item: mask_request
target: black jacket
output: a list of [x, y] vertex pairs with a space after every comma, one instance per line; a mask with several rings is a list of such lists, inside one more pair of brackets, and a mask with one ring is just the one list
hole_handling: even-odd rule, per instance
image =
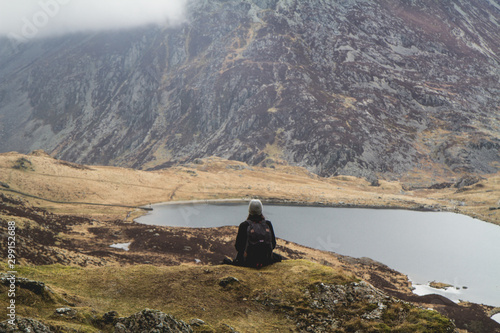
[[[249, 225], [248, 221], [243, 221], [239, 226], [238, 233], [236, 238], [235, 247], [237, 251], [237, 255], [236, 260], [243, 263], [244, 257], [244, 252], [246, 247], [247, 239], [247, 230]], [[267, 223], [270, 229], [272, 238], [272, 248], [274, 249], [276, 246], [276, 240], [272, 224], [269, 220], [264, 221]], [[261, 221], [263, 217], [259, 216], [251, 216], [251, 219], [255, 221]]]

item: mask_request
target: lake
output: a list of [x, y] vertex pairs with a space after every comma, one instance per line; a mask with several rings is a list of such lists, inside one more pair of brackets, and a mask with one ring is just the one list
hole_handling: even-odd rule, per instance
[[[355, 257], [369, 257], [407, 275], [416, 288], [415, 294], [439, 293], [454, 301], [463, 300], [500, 307], [500, 226], [478, 220], [467, 216], [446, 212], [423, 212], [403, 210], [342, 208], [295, 206], [264, 205], [264, 214], [273, 224], [277, 237], [303, 245]], [[154, 211], [135, 220], [143, 224], [193, 227], [213, 227], [236, 225], [245, 220], [248, 212], [246, 203], [240, 204], [184, 204], [180, 205], [164, 204], [153, 205]], [[443, 282], [459, 288], [450, 288], [446, 290], [434, 289], [427, 286], [430, 281]]]

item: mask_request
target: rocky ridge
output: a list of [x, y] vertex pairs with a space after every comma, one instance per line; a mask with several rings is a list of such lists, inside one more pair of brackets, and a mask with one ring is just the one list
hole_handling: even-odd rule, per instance
[[0, 129], [1, 151], [17, 150], [25, 153], [40, 147], [60, 158], [78, 163], [116, 165], [147, 169], [159, 168], [211, 155], [269, 166], [277, 160], [304, 167], [322, 176], [345, 174], [371, 178], [376, 176], [397, 177], [413, 171], [451, 178], [464, 173], [493, 173], [499, 169], [500, 131], [499, 105], [500, 87], [500, 9], [494, 1], [465, 0], [455, 1], [386, 1], [239, 0], [235, 1], [210, 0], [190, 2], [188, 23], [172, 28], [146, 27], [135, 30], [66, 36], [23, 44], [0, 40]]

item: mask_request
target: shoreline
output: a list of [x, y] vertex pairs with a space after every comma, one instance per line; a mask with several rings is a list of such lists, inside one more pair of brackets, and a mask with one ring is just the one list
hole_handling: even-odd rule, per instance
[[[395, 206], [384, 207], [380, 206], [356, 205], [351, 204], [335, 205], [318, 202], [308, 202], [268, 199], [262, 199], [263, 203], [272, 206], [308, 207], [329, 208], [347, 208], [370, 209], [376, 209], [383, 210], [388, 209], [392, 210], [434, 212], [437, 210], [423, 209], [412, 209], [407, 207]], [[153, 206], [162, 206], [203, 205], [208, 204], [235, 205], [248, 203], [249, 198], [232, 198], [230, 199], [194, 200], [172, 201], [154, 204]], [[408, 279], [412, 286], [412, 293], [419, 296], [435, 294], [439, 294], [451, 300], [456, 303], [460, 302], [456, 291], [451, 289], [446, 293], [430, 287], [422, 281], [416, 281], [407, 275]], [[343, 255], [335, 251], [326, 251], [341, 255]], [[454, 212], [442, 211], [441, 212], [458, 214]], [[168, 226], [172, 228], [181, 227], [183, 226]], [[486, 222], [475, 218], [473, 219], [477, 221]], [[148, 224], [136, 221], [134, 221], [140, 224]], [[282, 240], [289, 241], [283, 237]], [[317, 250], [321, 250], [320, 248], [316, 248]], [[424, 288], [426, 292], [422, 292]], [[191, 227], [196, 229], [198, 227]], [[303, 246], [308, 246], [306, 245], [300, 244]], [[493, 306], [499, 306], [497, 304]], [[465, 214], [460, 214], [466, 216]], [[474, 217], [468, 216], [470, 218]]]
[[[451, 212], [451, 211], [427, 207], [386, 206], [374, 205], [359, 205], [347, 203], [336, 204], [320, 202], [312, 202], [277, 199], [273, 199], [257, 198], [265, 204], [270, 205], [292, 206], [303, 207], [314, 207], [337, 208], [348, 208], [373, 209], [407, 210], [429, 212]], [[199, 199], [175, 201], [168, 201], [153, 203], [149, 206], [172, 205], [208, 204], [232, 204], [247, 203], [252, 199], [242, 198], [234, 198], [230, 199]], [[137, 208], [140, 208], [148, 210], [146, 206], [143, 205]]]
[[[437, 208], [430, 206], [419, 205], [418, 207], [414, 207], [401, 205], [360, 205], [349, 203], [338, 203], [312, 202], [288, 200], [273, 198], [262, 198], [256, 197], [266, 205], [284, 206], [305, 207], [332, 208], [342, 208], [365, 209], [388, 210], [401, 210], [421, 212], [439, 212], [452, 213], [467, 216], [476, 220], [497, 225], [496, 223], [489, 221], [480, 219], [475, 216], [461, 212], [459, 212], [443, 207]], [[155, 206], [182, 205], [211, 204], [239, 204], [248, 203], [252, 198], [229, 198], [227, 199], [201, 199], [172, 201], [164, 201], [136, 207], [148, 211], [153, 211]]]
[[262, 200], [263, 204], [281, 206], [307, 207], [330, 208], [372, 209], [381, 210], [402, 210], [420, 212], [437, 212], [450, 213], [467, 216], [478, 221], [495, 225], [500, 227], [500, 224], [486, 219], [482, 219], [478, 217], [476, 212], [472, 212], [469, 214], [444, 207], [440, 207], [438, 208], [430, 206], [419, 205], [415, 207], [400, 205], [358, 205], [350, 203], [337, 203], [339, 204], [314, 201], [313, 202], [289, 200], [274, 198], [254, 197], [256, 198], [238, 198], [216, 199], [200, 199], [173, 201], [164, 201], [148, 204], [150, 205], [141, 205], [135, 208], [137, 209], [141, 209], [142, 213], [133, 217], [132, 220], [151, 213], [154, 209], [154, 206], [171, 205], [185, 205], [208, 204], [238, 204], [247, 203], [252, 199], [257, 199]]

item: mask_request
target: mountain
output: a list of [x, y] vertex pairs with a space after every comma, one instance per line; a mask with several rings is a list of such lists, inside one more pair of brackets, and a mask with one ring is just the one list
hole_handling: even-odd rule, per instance
[[42, 148], [54, 156], [77, 163], [113, 165], [147, 169], [160, 168], [213, 155], [254, 164], [271, 165], [276, 160], [303, 167], [322, 176], [344, 174], [365, 177], [397, 178], [412, 173], [451, 178], [463, 173], [495, 173], [500, 167], [500, 6], [493, 0], [372, 0], [206, 0], [190, 2], [188, 10], [189, 18], [185, 24], [167, 28], [150, 26], [139, 29], [68, 35], [19, 43], [3, 39], [0, 47], [0, 152], [15, 150], [23, 153]]

